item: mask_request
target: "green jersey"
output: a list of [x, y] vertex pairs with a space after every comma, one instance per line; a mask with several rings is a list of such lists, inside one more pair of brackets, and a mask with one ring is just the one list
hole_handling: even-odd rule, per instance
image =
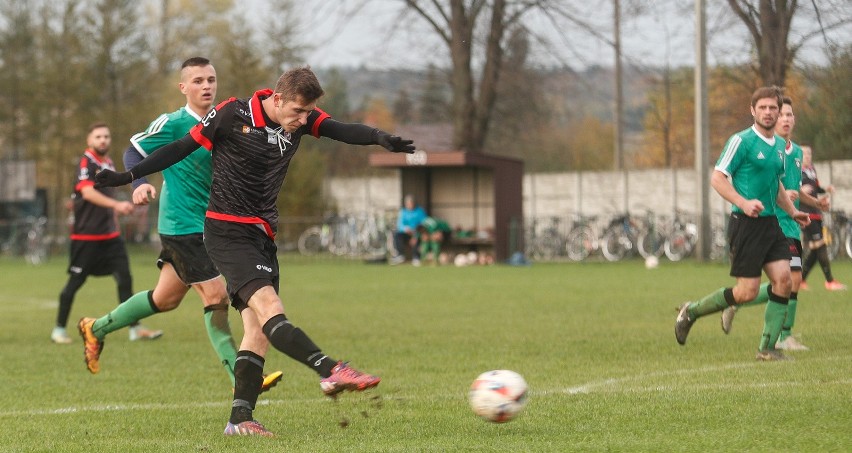
[[[164, 182], [160, 192], [160, 207], [158, 221], [159, 234], [170, 235], [181, 235], [197, 233], [203, 233], [205, 214], [207, 209], [212, 179], [212, 154], [201, 146], [189, 156], [163, 171]], [[144, 157], [187, 134], [201, 119], [188, 105], [176, 111], [160, 116], [151, 123], [145, 131], [135, 134], [131, 139], [131, 143]]]
[[[801, 147], [791, 141], [785, 146], [786, 171], [781, 181], [786, 190], [790, 190], [799, 191], [802, 183], [802, 157], [803, 153]], [[801, 230], [799, 224], [782, 209], [778, 209], [777, 216], [781, 227], [786, 237], [794, 239], [801, 239]], [[799, 204], [799, 200], [797, 197], [793, 204], [798, 208]]]
[[[738, 193], [746, 199], [757, 199], [763, 204], [764, 209], [758, 216], [773, 216], [778, 209], [776, 199], [778, 194], [779, 182], [785, 171], [785, 140], [776, 134], [770, 140], [758, 133], [756, 129], [752, 127], [737, 133], [729, 138], [716, 164], [715, 169], [722, 172], [731, 178], [732, 185]], [[739, 207], [733, 206], [732, 211], [742, 213]]]
[[451, 231], [451, 227], [449, 225], [445, 220], [431, 217], [426, 217], [420, 224], [427, 232], [432, 233], [439, 231], [443, 232], [447, 232]]

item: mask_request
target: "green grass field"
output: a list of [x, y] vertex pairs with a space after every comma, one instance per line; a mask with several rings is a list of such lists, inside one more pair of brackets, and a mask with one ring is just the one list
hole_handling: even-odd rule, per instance
[[[629, 451], [852, 451], [852, 294], [824, 291], [819, 269], [810, 278], [812, 290], [801, 294], [795, 333], [813, 350], [795, 354], [795, 362], [757, 363], [753, 359], [763, 321], [763, 308], [741, 309], [730, 336], [721, 332], [718, 315], [699, 319], [684, 348], [676, 344], [673, 333], [676, 305], [732, 283], [725, 265], [663, 262], [657, 270], [646, 270], [639, 261], [619, 263], [538, 264], [528, 267], [394, 267], [347, 262], [282, 260], [282, 296], [288, 316], [333, 357], [350, 360], [358, 368], [383, 376], [382, 384], [371, 393], [343, 395], [336, 403], [322, 396], [314, 373], [273, 350], [268, 355], [267, 370], [282, 369], [286, 375], [279, 386], [261, 397], [255, 414], [278, 438], [227, 438], [221, 434], [230, 412], [231, 386], [208, 343], [201, 316], [201, 304], [194, 293], [175, 311], [147, 319], [145, 325], [166, 330], [160, 341], [130, 343], [124, 330], [108, 336], [98, 376], [86, 371], [79, 336], [71, 346], [54, 345], [48, 340], [56, 312], [56, 299], [65, 279], [62, 256], [41, 267], [28, 267], [20, 261], [0, 260], [0, 349], [4, 366], [0, 367], [0, 452], [268, 452]], [[501, 367], [521, 372], [531, 387], [530, 401], [520, 417], [509, 424], [492, 424], [474, 417], [465, 398], [468, 386], [479, 373]], [[111, 278], [92, 278], [77, 296], [69, 328], [82, 316], [100, 316], [115, 307], [116, 290]], [[153, 253], [135, 250], [132, 261], [136, 290], [152, 287], [156, 278]], [[833, 267], [837, 279], [852, 284], [852, 261], [840, 260]], [[238, 316], [232, 313], [232, 328], [240, 335]]]

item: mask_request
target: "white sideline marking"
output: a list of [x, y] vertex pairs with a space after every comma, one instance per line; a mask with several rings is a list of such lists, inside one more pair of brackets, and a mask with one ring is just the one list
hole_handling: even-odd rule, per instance
[[[748, 363], [739, 363], [727, 365], [655, 372], [619, 378], [609, 378], [559, 390], [555, 392], [567, 394], [586, 394], [591, 393], [597, 389], [602, 389], [608, 387], [615, 387], [608, 390], [597, 390], [609, 392], [643, 392], [661, 390], [672, 390], [672, 386], [659, 386], [641, 387], [632, 389], [626, 388], [619, 389], [623, 384], [633, 381], [641, 381], [652, 378], [704, 373], [765, 366], [770, 364], [755, 361]], [[693, 388], [709, 389], [740, 388], [754, 388], [804, 385], [809, 384], [795, 381], [773, 381], [768, 383], [764, 382], [748, 384], [715, 384], [701, 385]], [[828, 361], [846, 360], [850, 358], [834, 356], [815, 359], [819, 361]], [[846, 384], [852, 382], [852, 379], [842, 379], [823, 383], [830, 384]], [[539, 394], [545, 394], [554, 392], [545, 390], [540, 392], [533, 392]], [[796, 362], [786, 362], [794, 364]]]

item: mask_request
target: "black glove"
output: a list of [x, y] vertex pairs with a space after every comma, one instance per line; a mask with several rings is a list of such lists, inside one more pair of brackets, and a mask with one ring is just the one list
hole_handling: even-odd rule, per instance
[[381, 146], [392, 152], [403, 152], [411, 154], [415, 151], [415, 147], [413, 144], [413, 140], [402, 139], [401, 137], [389, 134], [380, 130], [376, 129], [376, 144]]
[[131, 172], [123, 172], [119, 173], [108, 169], [105, 169], [98, 172], [95, 176], [95, 188], [110, 187], [117, 187], [131, 183], [134, 179]]

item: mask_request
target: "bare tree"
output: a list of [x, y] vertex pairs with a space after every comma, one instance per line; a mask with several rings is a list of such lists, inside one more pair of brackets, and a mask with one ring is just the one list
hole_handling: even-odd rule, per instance
[[[508, 0], [450, 0], [446, 2], [418, 0], [405, 0], [406, 5], [429, 24], [449, 50], [452, 65], [451, 72], [452, 100], [453, 142], [456, 147], [474, 152], [482, 152], [496, 99], [498, 83], [503, 64], [505, 43], [511, 29], [518, 26], [522, 16], [534, 8], [540, 8], [549, 2], [514, 1]], [[482, 61], [475, 61], [474, 48], [479, 43], [482, 47]], [[476, 66], [480, 69], [479, 76], [475, 76]]]
[[[827, 40], [826, 32], [850, 23], [850, 8], [848, 0], [835, 1], [831, 0], [813, 1], [801, 6], [797, 0], [728, 0], [729, 5], [737, 16], [746, 26], [754, 42], [756, 54], [755, 70], [759, 75], [764, 85], [784, 85], [788, 71], [800, 48], [809, 40], [816, 37], [822, 37]], [[812, 16], [818, 27], [803, 31], [792, 43], [790, 42], [793, 20], [799, 14]]]

